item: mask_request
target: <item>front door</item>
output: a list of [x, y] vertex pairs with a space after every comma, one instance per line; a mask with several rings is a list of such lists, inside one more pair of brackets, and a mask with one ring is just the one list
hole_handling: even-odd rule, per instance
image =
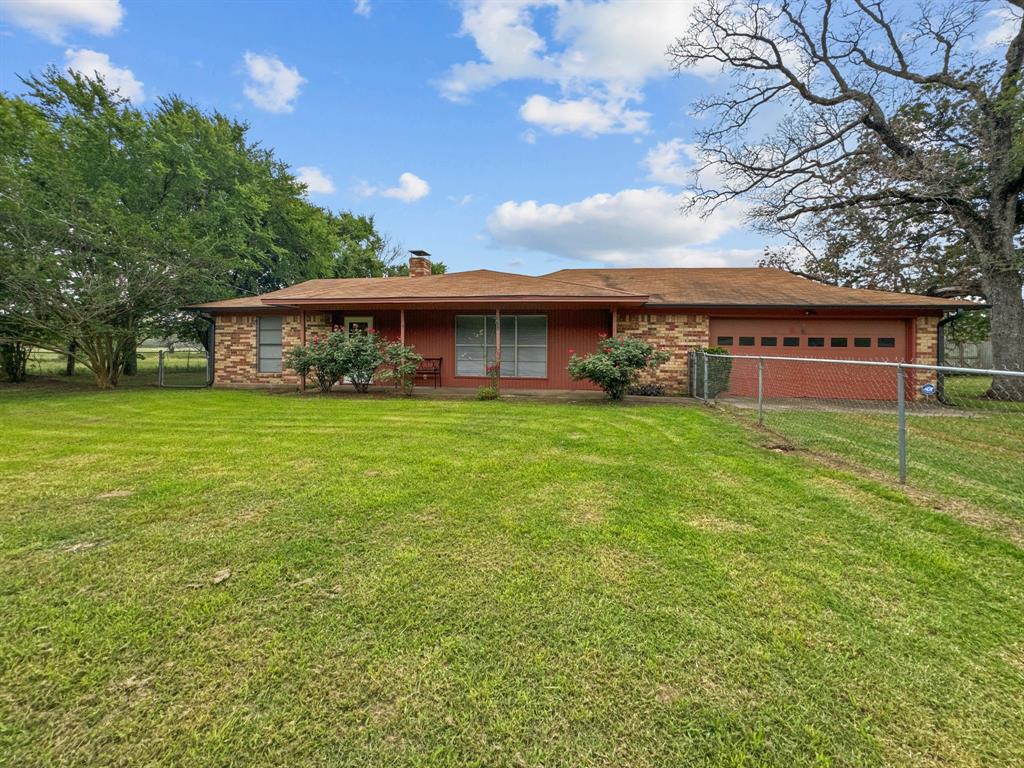
[[357, 331], [368, 332], [373, 326], [373, 316], [344, 316], [344, 328], [347, 335]]

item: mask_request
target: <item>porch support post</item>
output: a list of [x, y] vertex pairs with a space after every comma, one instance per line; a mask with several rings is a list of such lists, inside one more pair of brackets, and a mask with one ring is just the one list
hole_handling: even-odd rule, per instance
[[500, 393], [501, 365], [501, 313], [500, 308], [496, 308], [496, 320], [495, 324], [496, 330], [496, 334], [495, 338], [496, 344], [496, 353], [495, 364], [497, 367], [497, 371], [495, 379], [496, 388]]
[[613, 306], [611, 316], [611, 336], [614, 337], [617, 335], [617, 325], [618, 313], [617, 306]]
[[403, 307], [400, 311], [400, 342], [404, 347], [405, 343], [405, 311]]

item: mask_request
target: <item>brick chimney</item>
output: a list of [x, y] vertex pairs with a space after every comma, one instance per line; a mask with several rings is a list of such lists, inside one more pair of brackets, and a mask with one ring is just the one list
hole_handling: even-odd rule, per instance
[[428, 276], [432, 274], [432, 266], [429, 253], [422, 250], [411, 250], [408, 264], [410, 277], [417, 277]]

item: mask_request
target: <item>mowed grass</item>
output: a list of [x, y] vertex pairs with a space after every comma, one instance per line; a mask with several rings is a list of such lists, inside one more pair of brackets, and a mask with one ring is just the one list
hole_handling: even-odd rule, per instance
[[[907, 482], [912, 486], [977, 508], [978, 513], [991, 512], [1017, 524], [1024, 540], [1024, 405], [983, 398], [992, 380], [981, 376], [948, 377], [946, 385], [947, 405], [910, 403], [907, 418]], [[878, 404], [876, 408], [857, 409], [856, 403], [838, 404], [791, 400], [779, 405], [769, 400], [764, 415], [764, 427], [804, 450], [838, 459], [853, 469], [864, 468], [894, 483], [899, 478], [898, 423], [895, 404]], [[752, 402], [742, 407], [729, 407], [731, 413], [751, 422], [757, 417]]]
[[1024, 763], [1024, 552], [1003, 536], [914, 503], [889, 487], [761, 446], [759, 437], [726, 415], [702, 408], [299, 397], [210, 390], [53, 394], [0, 389], [0, 553], [0, 765], [337, 765], [750, 766], [1010, 765]]
[[[981, 412], [920, 415], [907, 415], [907, 480], [911, 486], [994, 513], [1016, 522], [1024, 533], [1024, 414]], [[898, 479], [898, 433], [896, 413], [860, 412], [841, 412], [793, 407], [766, 411], [763, 425], [799, 448], [833, 457], [850, 466], [852, 472], [862, 467], [894, 482]], [[750, 421], [757, 415], [748, 408], [735, 412]]]

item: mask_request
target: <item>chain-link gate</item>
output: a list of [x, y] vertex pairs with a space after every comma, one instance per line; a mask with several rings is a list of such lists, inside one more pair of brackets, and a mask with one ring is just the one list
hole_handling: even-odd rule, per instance
[[212, 382], [208, 353], [202, 349], [185, 348], [160, 350], [158, 359], [157, 382], [158, 386], [168, 388], [202, 388], [210, 386]]

